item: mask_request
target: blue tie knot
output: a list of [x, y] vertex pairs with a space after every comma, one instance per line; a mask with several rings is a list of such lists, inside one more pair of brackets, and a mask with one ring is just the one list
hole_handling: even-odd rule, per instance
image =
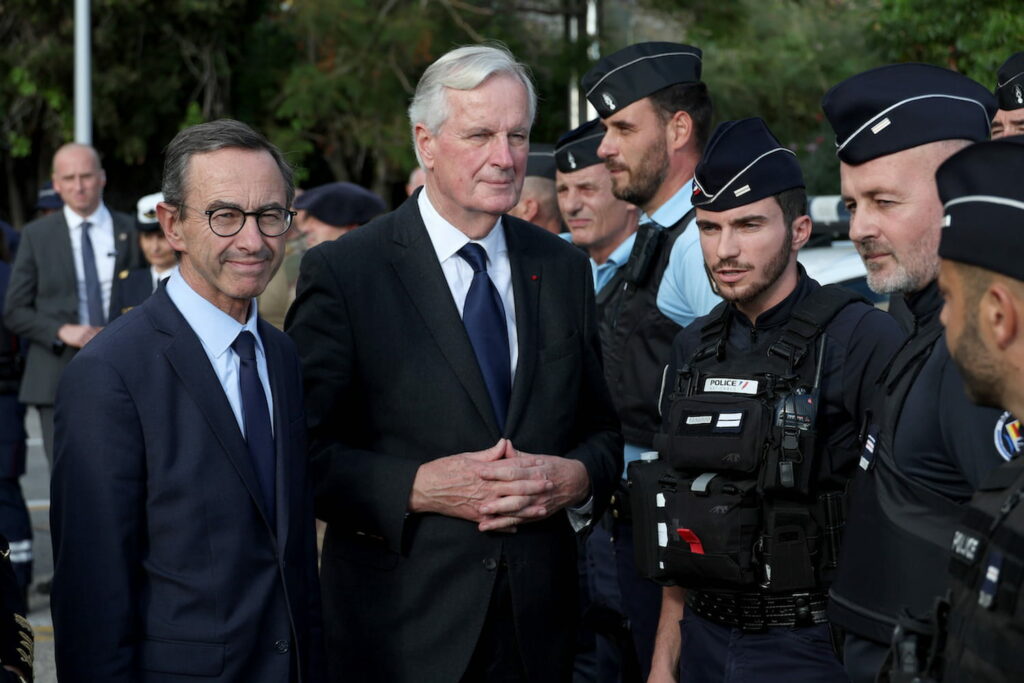
[[255, 361], [255, 338], [253, 334], [247, 330], [243, 330], [231, 345], [232, 348], [242, 361]]
[[456, 253], [470, 265], [475, 273], [487, 272], [487, 255], [485, 250], [481, 245], [470, 242], [463, 247]]
[[88, 231], [92, 224], [88, 221], [84, 221], [81, 225], [81, 228], [83, 232], [88, 232]]

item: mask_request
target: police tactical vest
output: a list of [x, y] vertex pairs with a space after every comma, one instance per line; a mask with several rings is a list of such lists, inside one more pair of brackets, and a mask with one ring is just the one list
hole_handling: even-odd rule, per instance
[[952, 578], [943, 676], [945, 682], [1024, 681], [1024, 504], [1024, 460], [1018, 458], [994, 470], [978, 490], [953, 536], [949, 571]]
[[922, 615], [932, 610], [935, 597], [944, 593], [950, 531], [963, 512], [962, 506], [905, 475], [893, 459], [895, 434], [906, 398], [937, 343], [942, 343], [942, 326], [937, 314], [910, 337], [879, 380], [882, 392], [878, 422], [869, 424], [860, 465], [865, 471], [853, 481], [850, 514], [845, 537], [844, 569], [830, 590], [830, 616], [854, 633], [887, 644], [898, 621], [898, 610], [905, 605], [911, 614]]
[[807, 591], [827, 585], [837, 564], [844, 509], [842, 486], [822, 484], [833, 480], [830, 463], [848, 461], [854, 451], [823, 457], [824, 447], [817, 439], [820, 377], [826, 354], [825, 326], [847, 305], [863, 298], [836, 285], [817, 288], [797, 304], [788, 322], [776, 333], [766, 352], [727, 355], [726, 341], [735, 308], [723, 302], [710, 314], [696, 352], [674, 378], [666, 378], [667, 397], [663, 431], [655, 439], [658, 461], [631, 463], [630, 468], [638, 569], [647, 577], [693, 589], [745, 590], [758, 589], [777, 594]]
[[657, 308], [657, 295], [674, 243], [685, 230], [695, 212], [691, 209], [680, 221], [668, 228], [660, 228], [649, 222], [638, 227], [633, 248], [627, 262], [597, 295], [596, 302], [605, 376], [621, 425], [626, 442], [650, 448], [660, 423], [656, 404], [651, 397], [657, 388], [663, 367], [670, 357], [672, 341], [681, 328]]

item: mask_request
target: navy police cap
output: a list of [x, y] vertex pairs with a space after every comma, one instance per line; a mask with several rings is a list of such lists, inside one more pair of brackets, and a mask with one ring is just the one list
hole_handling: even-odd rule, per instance
[[998, 103], [998, 108], [1004, 110], [1014, 110], [1024, 108], [1024, 52], [1018, 52], [1007, 59], [997, 72], [997, 82], [995, 93]]
[[295, 200], [294, 208], [305, 210], [314, 217], [331, 226], [340, 227], [352, 225], [361, 225], [387, 210], [383, 200], [371, 191], [349, 182], [334, 182], [307, 190]]
[[1024, 185], [1020, 181], [1024, 176], [1024, 136], [1015, 136], [971, 145], [952, 156], [939, 167], [936, 173], [937, 188], [945, 211], [944, 227], [941, 236], [939, 255], [943, 258], [970, 264], [1024, 281], [1024, 260], [1020, 256], [1020, 245], [1024, 236]]
[[539, 143], [531, 143], [527, 161], [526, 176], [535, 176], [554, 180], [555, 174], [554, 145]]
[[586, 97], [595, 108], [601, 118], [607, 118], [619, 110], [670, 85], [700, 82], [702, 63], [702, 51], [697, 47], [667, 42], [645, 42], [629, 46], [599, 60], [582, 78], [582, 84]]
[[995, 98], [984, 87], [962, 74], [929, 64], [907, 63], [879, 67], [848, 78], [828, 91], [822, 101], [822, 108], [836, 134], [837, 155], [842, 162], [854, 165], [931, 142], [950, 139], [985, 140], [990, 136], [990, 123], [996, 111]]
[[38, 192], [37, 199], [36, 208], [40, 210], [56, 210], [60, 209], [64, 206], [64, 202], [58, 192], [54, 189], [51, 181], [47, 181], [40, 188]]
[[710, 211], [722, 211], [749, 204], [797, 187], [805, 187], [802, 171], [794, 153], [781, 145], [761, 118], [749, 118], [743, 120], [723, 122], [715, 129], [695, 170], [692, 200], [693, 206]]
[[560, 136], [555, 147], [555, 159], [558, 170], [564, 173], [571, 173], [590, 166], [603, 163], [597, 152], [605, 133], [599, 119], [594, 119]]

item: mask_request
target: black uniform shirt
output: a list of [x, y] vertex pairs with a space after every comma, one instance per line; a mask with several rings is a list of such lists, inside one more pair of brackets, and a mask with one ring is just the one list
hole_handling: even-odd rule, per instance
[[[974, 405], [966, 395], [961, 375], [950, 355], [943, 336], [939, 340], [909, 392], [898, 420], [894, 441], [893, 456], [901, 471], [931, 489], [957, 502], [967, 501], [989, 471], [1007, 459], [1009, 452], [1001, 456], [996, 444], [1006, 421], [1001, 419], [1002, 411]], [[918, 331], [938, 324], [943, 301], [934, 281], [922, 291], [905, 298]]]
[[[840, 311], [826, 327], [827, 346], [820, 393], [823, 413], [819, 413], [818, 433], [826, 435], [828, 444], [852, 447], [864, 413], [871, 406], [876, 389], [875, 382], [902, 343], [905, 335], [897, 322], [888, 314], [867, 304], [851, 304]], [[808, 277], [801, 265], [799, 280], [793, 292], [777, 305], [761, 314], [753, 325], [743, 313], [734, 311], [727, 341], [726, 360], [753, 352], [765, 352], [789, 319], [797, 304], [821, 285]], [[704, 316], [685, 328], [674, 340], [672, 378], [700, 346], [701, 330], [710, 320], [710, 316]], [[849, 479], [854, 473], [856, 462], [852, 461], [844, 463], [832, 463], [830, 471], [840, 473]]]

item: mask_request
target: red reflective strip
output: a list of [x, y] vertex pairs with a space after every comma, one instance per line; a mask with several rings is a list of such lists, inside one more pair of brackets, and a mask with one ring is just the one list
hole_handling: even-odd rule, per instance
[[695, 532], [690, 529], [684, 528], [678, 528], [677, 532], [681, 539], [689, 545], [690, 551], [696, 554], [705, 554], [701, 541]]

